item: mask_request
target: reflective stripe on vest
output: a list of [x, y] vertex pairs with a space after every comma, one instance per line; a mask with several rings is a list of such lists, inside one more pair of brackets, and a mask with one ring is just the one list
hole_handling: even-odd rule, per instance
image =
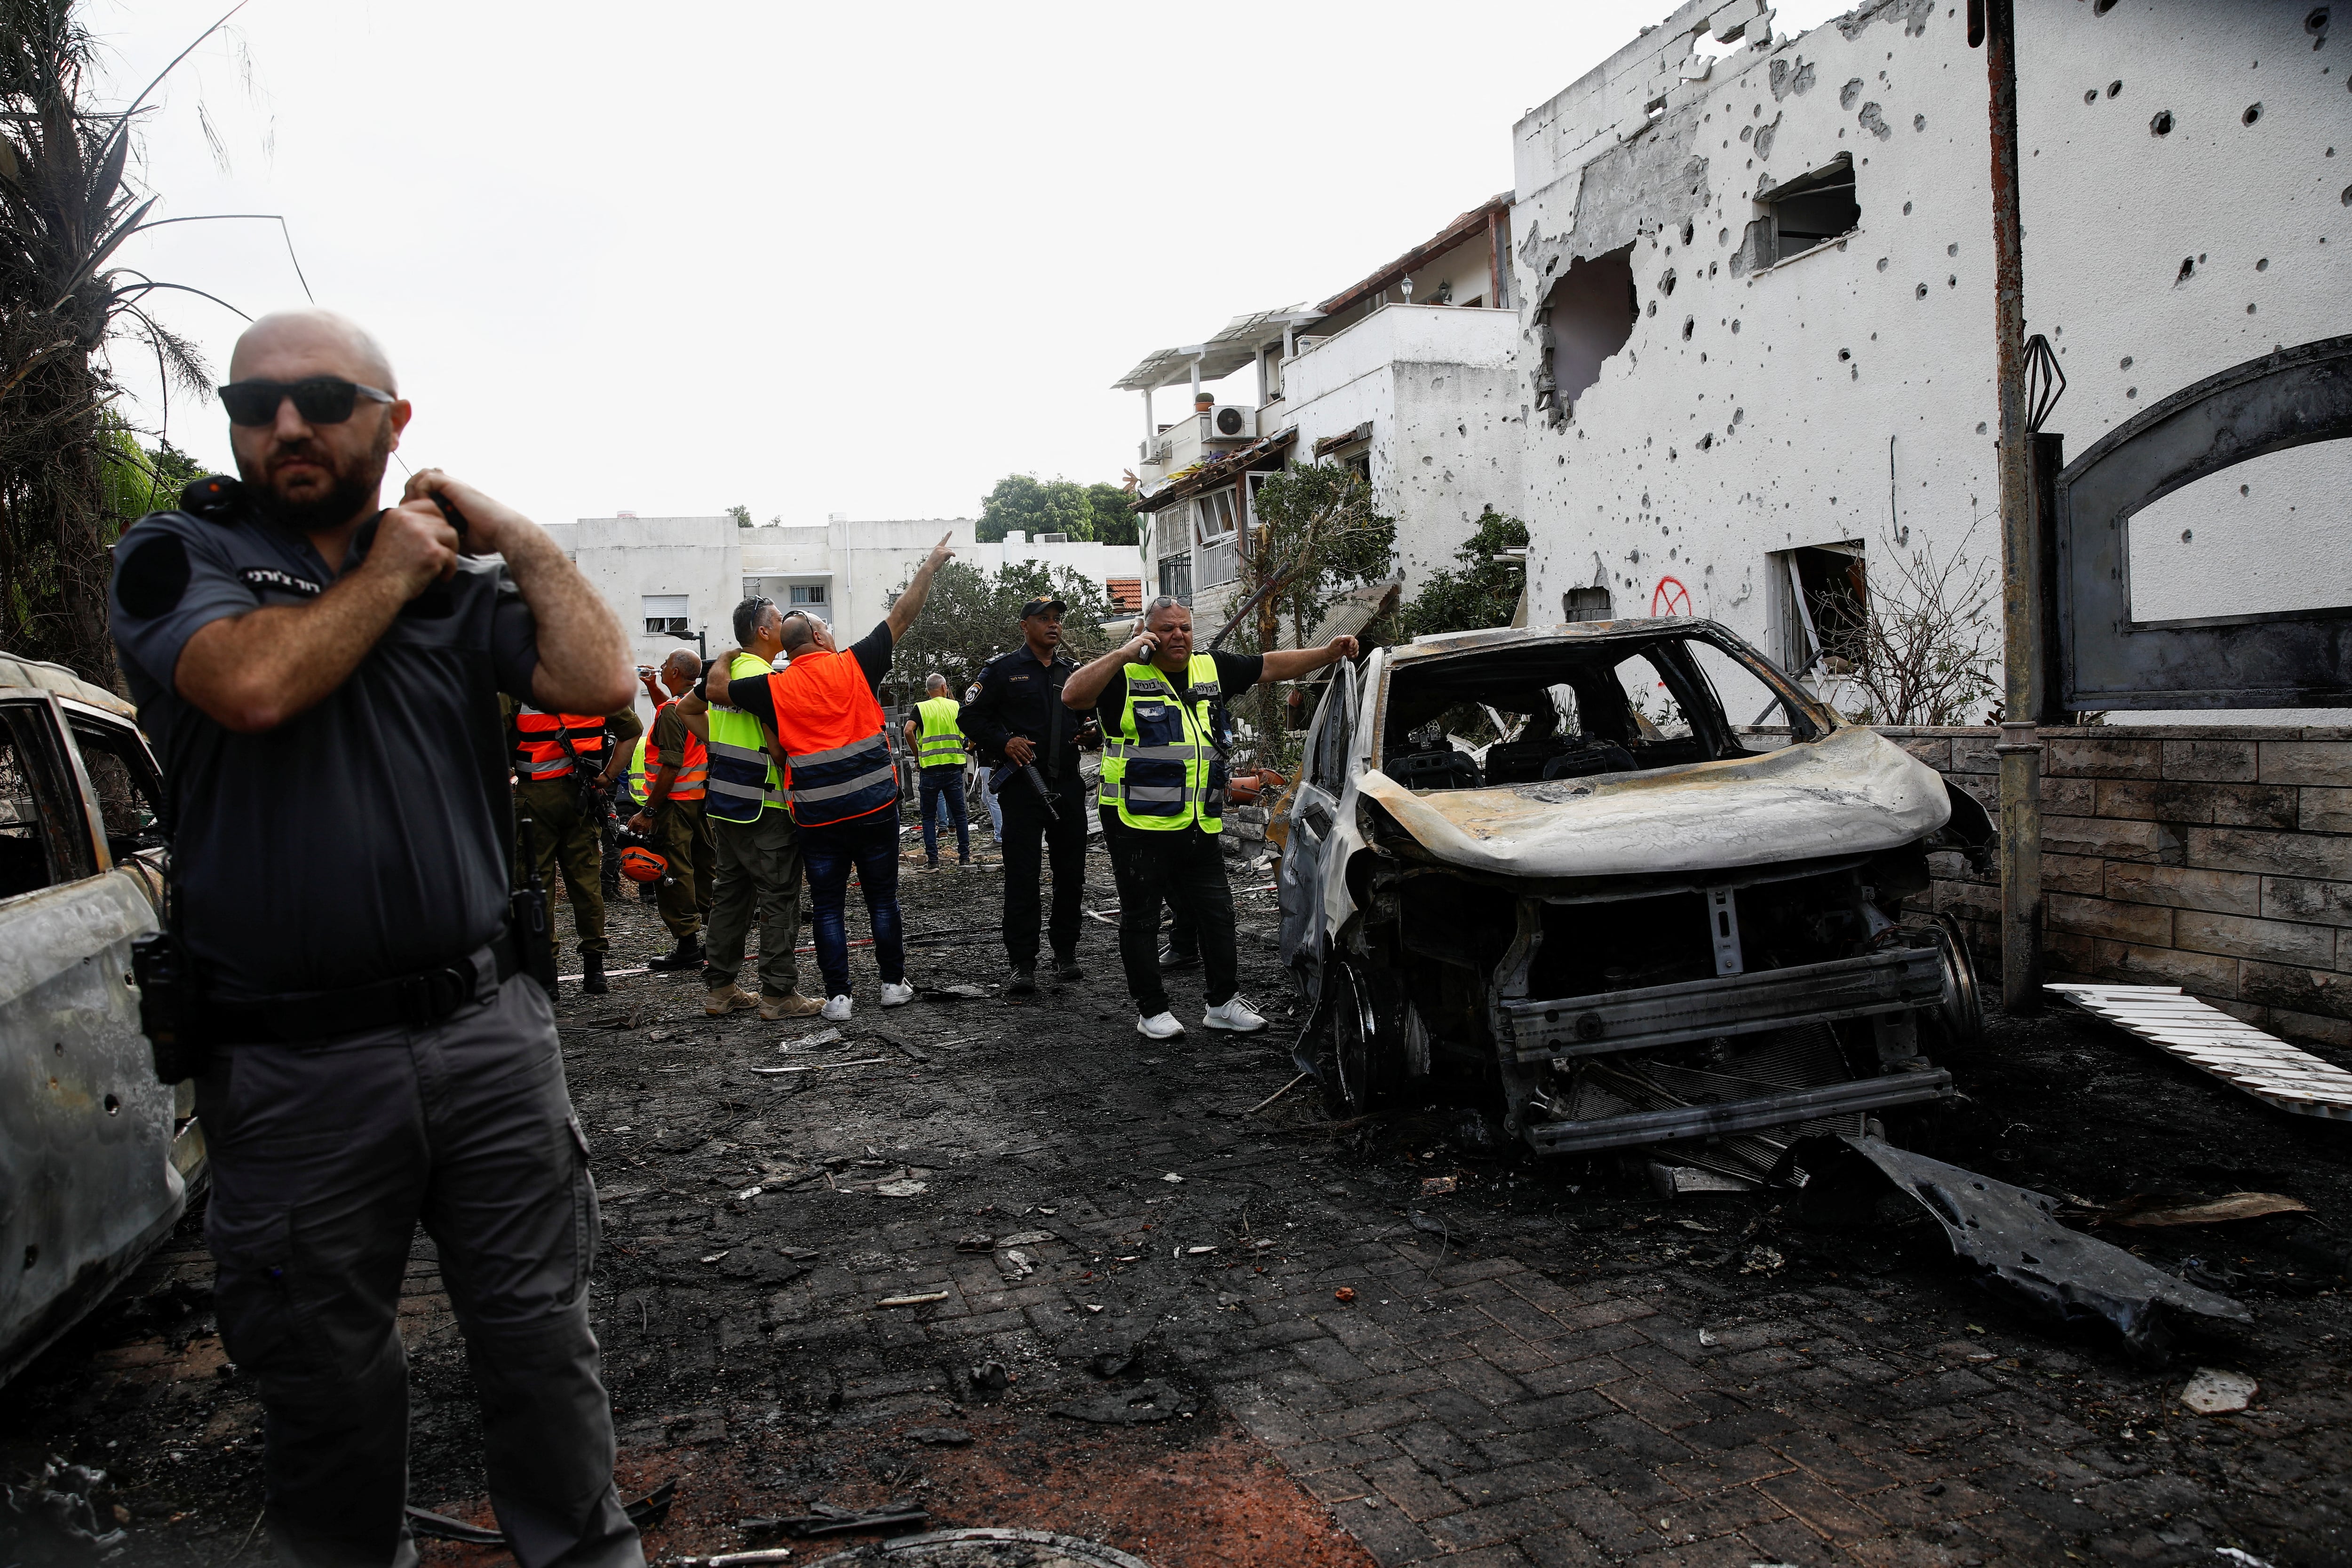
[[[716, 821], [746, 823], [757, 821], [761, 809], [784, 809], [781, 780], [757, 719], [745, 711], [713, 705], [709, 711], [709, 737], [707, 745], [708, 794], [707, 816]], [[770, 665], [756, 655], [739, 653], [730, 663], [730, 680], [763, 677], [772, 673]]]
[[627, 771], [627, 783], [632, 796], [641, 802], [646, 800], [645, 792], [647, 771], [647, 761], [650, 732], [640, 735], [634, 744]]
[[[708, 747], [700, 738], [687, 731], [678, 767], [666, 799], [683, 801], [700, 800], [706, 796], [709, 774]], [[646, 774], [657, 775], [664, 759], [658, 747], [652, 744], [653, 730], [650, 726], [641, 745]], [[639, 800], [646, 800], [643, 779], [636, 781], [636, 790]], [[661, 714], [678, 699], [674, 698], [656, 712], [656, 724]]]
[[1198, 824], [1205, 832], [1220, 832], [1226, 769], [1212, 741], [1215, 703], [1221, 692], [1213, 654], [1194, 653], [1188, 667], [1192, 701], [1179, 704], [1173, 685], [1153, 665], [1124, 665], [1127, 695], [1118, 733], [1105, 737], [1097, 800], [1116, 808], [1123, 824], [1149, 831], [1176, 831]]
[[895, 807], [898, 797], [895, 766], [888, 748], [883, 713], [853, 652], [802, 653], [772, 684], [777, 736], [791, 766], [787, 794], [795, 821], [803, 826], [824, 826]]
[[593, 768], [602, 764], [606, 742], [604, 716], [547, 713], [525, 705], [519, 708], [515, 721], [518, 740], [515, 750], [516, 768], [533, 781], [566, 776], [573, 771], [572, 758], [562, 738], [568, 736], [572, 749]]
[[964, 767], [968, 758], [960, 722], [960, 706], [951, 696], [926, 700], [917, 705], [919, 717], [918, 759], [921, 768]]

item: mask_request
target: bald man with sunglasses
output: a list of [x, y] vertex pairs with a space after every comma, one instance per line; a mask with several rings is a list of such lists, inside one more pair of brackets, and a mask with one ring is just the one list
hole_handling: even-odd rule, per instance
[[512, 1552], [526, 1567], [642, 1568], [642, 1548], [612, 1482], [615, 1439], [586, 1308], [597, 1217], [584, 1135], [570, 1104], [548, 994], [525, 970], [509, 882], [510, 790], [497, 707], [500, 695], [551, 712], [612, 713], [632, 699], [627, 647], [619, 624], [551, 538], [526, 517], [435, 469], [418, 472], [389, 509], [378, 492], [411, 408], [374, 340], [340, 316], [303, 310], [263, 318], [238, 340], [223, 398], [240, 477], [197, 480], [178, 509], [144, 517], [118, 544], [110, 613], [124, 673], [166, 775], [177, 938], [191, 978], [179, 1038], [205, 1057], [191, 1064], [213, 1172], [206, 1227], [224, 1345], [264, 1406], [267, 1517], [281, 1563], [404, 1568], [418, 1558], [404, 1515], [408, 1393], [396, 1312], [416, 1227], [431, 1233], [481, 1401], [487, 1490]]

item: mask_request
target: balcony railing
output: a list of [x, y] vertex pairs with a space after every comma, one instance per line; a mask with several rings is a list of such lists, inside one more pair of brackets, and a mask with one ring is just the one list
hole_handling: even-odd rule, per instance
[[1236, 580], [1239, 576], [1239, 553], [1235, 535], [1230, 533], [1203, 543], [1195, 550], [1192, 586], [1195, 591], [1220, 587]]

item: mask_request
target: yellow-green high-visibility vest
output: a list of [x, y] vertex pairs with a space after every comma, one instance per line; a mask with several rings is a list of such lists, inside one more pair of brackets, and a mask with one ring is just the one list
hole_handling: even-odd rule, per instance
[[968, 759], [960, 721], [960, 705], [952, 696], [924, 700], [917, 705], [919, 722], [917, 759], [920, 768], [946, 767], [963, 768]]
[[[709, 774], [706, 815], [713, 820], [740, 823], [757, 821], [761, 809], [785, 810], [786, 800], [774, 761], [767, 750], [759, 721], [748, 712], [714, 705], [709, 707], [708, 749]], [[773, 673], [771, 664], [756, 655], [739, 652], [730, 663], [730, 680], [761, 678]]]
[[641, 733], [633, 745], [626, 775], [629, 790], [633, 797], [641, 803], [646, 800], [646, 758], [647, 733]]
[[1105, 737], [1098, 792], [1100, 803], [1116, 806], [1121, 821], [1133, 829], [1172, 831], [1198, 824], [1204, 832], [1220, 832], [1226, 769], [1213, 743], [1213, 711], [1221, 694], [1213, 655], [1195, 653], [1187, 666], [1191, 687], [1183, 701], [1166, 674], [1150, 664], [1128, 664], [1123, 669], [1128, 692], [1118, 734]]

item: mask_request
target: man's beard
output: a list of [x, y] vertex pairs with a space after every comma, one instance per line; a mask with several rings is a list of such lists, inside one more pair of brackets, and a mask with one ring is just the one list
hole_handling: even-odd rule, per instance
[[[261, 512], [268, 520], [289, 531], [304, 535], [332, 529], [348, 523], [379, 494], [391, 444], [388, 426], [378, 437], [367, 456], [352, 468], [333, 470], [332, 483], [325, 492], [299, 500], [286, 497], [268, 481], [255, 482], [249, 475], [246, 477]], [[314, 448], [308, 454], [329, 465], [332, 460]]]

